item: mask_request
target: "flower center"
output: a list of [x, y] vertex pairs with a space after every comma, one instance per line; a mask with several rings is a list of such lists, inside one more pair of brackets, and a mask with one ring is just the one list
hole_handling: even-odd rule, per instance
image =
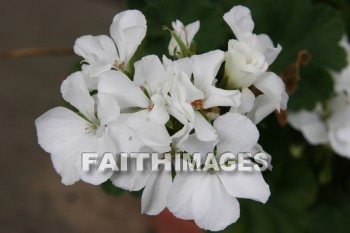
[[203, 110], [203, 105], [202, 100], [196, 100], [191, 103], [191, 104], [195, 110]]
[[115, 61], [113, 65], [113, 67], [117, 69], [118, 70], [124, 70], [125, 62], [124, 64], [124, 60], [123, 62]]

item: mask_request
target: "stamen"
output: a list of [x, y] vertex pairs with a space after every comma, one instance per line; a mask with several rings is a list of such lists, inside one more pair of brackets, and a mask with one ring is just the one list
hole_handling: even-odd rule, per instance
[[203, 110], [203, 104], [201, 100], [198, 100], [194, 101], [190, 104], [197, 110], [200, 109], [198, 110]]

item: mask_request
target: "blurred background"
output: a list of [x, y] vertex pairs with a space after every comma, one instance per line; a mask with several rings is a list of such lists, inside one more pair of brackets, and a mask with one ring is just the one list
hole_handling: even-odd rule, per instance
[[[61, 82], [71, 70], [73, 65], [80, 58], [74, 56], [49, 56], [12, 59], [6, 59], [0, 58], [0, 100], [1, 104], [0, 117], [2, 132], [0, 139], [1, 156], [0, 183], [0, 233], [42, 233], [46, 232], [59, 233], [90, 233], [101, 232], [110, 233], [114, 232], [137, 233], [150, 232], [151, 227], [149, 219], [140, 213], [140, 201], [126, 193], [118, 197], [108, 195], [98, 186], [89, 185], [81, 182], [72, 186], [65, 186], [61, 184], [60, 178], [53, 168], [49, 155], [38, 146], [34, 123], [35, 119], [49, 109], [62, 104], [59, 90]], [[0, 51], [6, 51], [19, 48], [31, 47], [72, 48], [76, 38], [86, 34], [105, 34], [109, 32], [109, 27], [113, 17], [123, 6], [120, 1], [112, 0], [63, 0], [59, 1], [47, 0], [12, 0], [10, 1], [0, 1]]]
[[[179, 19], [186, 25], [200, 18], [201, 28], [196, 39], [199, 54], [214, 49], [227, 50], [227, 41], [234, 36], [222, 19], [222, 15], [237, 4], [247, 5], [251, 10], [256, 25], [254, 32], [268, 34], [276, 44], [280, 43], [284, 49], [270, 69], [283, 77], [293, 74], [291, 78], [302, 77], [289, 103], [289, 109], [296, 111], [303, 109], [312, 110], [318, 102], [327, 101], [333, 94], [333, 81], [329, 74], [329, 70], [341, 71], [347, 64], [345, 51], [339, 46], [340, 39], [350, 31], [350, 1], [346, 0], [148, 0], [63, 0], [59, 1], [47, 0], [1, 0], [0, 5], [0, 52], [29, 47], [71, 49], [76, 38], [83, 35], [108, 34], [110, 24], [114, 15], [127, 7], [139, 9], [145, 14], [148, 22], [148, 37], [140, 47], [138, 56], [154, 53], [158, 55], [166, 53], [170, 34], [161, 30], [163, 25], [171, 26], [172, 21]], [[140, 200], [127, 192], [113, 196], [104, 191], [100, 187], [80, 182], [72, 186], [64, 186], [52, 165], [50, 156], [41, 149], [37, 143], [34, 120], [49, 109], [61, 105], [60, 84], [65, 77], [71, 73], [80, 58], [74, 55], [16, 58], [0, 58], [0, 120], [1, 124], [0, 145], [1, 152], [0, 187], [0, 233], [91, 233], [102, 232], [106, 233], [201, 232], [189, 222], [176, 221], [166, 212], [158, 217], [150, 217], [140, 214]], [[264, 174], [273, 194], [266, 205], [247, 200], [241, 200], [241, 217], [237, 223], [227, 229], [225, 233], [346, 233], [350, 232], [350, 160], [339, 156], [326, 146], [310, 146], [300, 133], [283, 123], [283, 117], [273, 114], [259, 125], [262, 147], [273, 156], [274, 171]], [[310, 63], [300, 66], [299, 56], [305, 53], [311, 57]]]

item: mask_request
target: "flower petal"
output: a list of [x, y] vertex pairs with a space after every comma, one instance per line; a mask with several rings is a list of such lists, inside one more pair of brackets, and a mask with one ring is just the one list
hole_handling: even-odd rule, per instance
[[264, 180], [262, 175], [260, 171], [255, 171], [253, 168], [252, 171], [240, 171], [236, 170], [232, 172], [228, 172], [222, 171], [218, 173], [218, 175], [228, 193], [233, 197], [250, 199], [264, 203], [267, 201], [270, 195], [270, 190], [268, 184]]
[[206, 230], [217, 231], [223, 230], [229, 225], [237, 221], [240, 215], [239, 203], [238, 203], [237, 199], [231, 197], [226, 191], [221, 182], [219, 178], [216, 174], [204, 173], [202, 175], [202, 179], [198, 185], [194, 193], [192, 193], [192, 201], [191, 205], [193, 209], [193, 216], [195, 221], [198, 226]]
[[241, 101], [241, 93], [237, 90], [226, 90], [218, 88], [211, 86], [207, 91], [205, 100], [203, 102], [203, 108], [206, 109], [213, 107], [222, 106], [227, 106], [229, 107], [234, 106], [238, 107], [240, 105]]
[[118, 14], [114, 17], [113, 22], [110, 28], [110, 33], [116, 44], [118, 49], [119, 54], [119, 58], [127, 65], [141, 43], [146, 34], [147, 27], [146, 22], [145, 16], [141, 12], [137, 10], [127, 10]]
[[213, 126], [197, 111], [195, 111], [195, 116], [193, 124], [195, 131], [196, 136], [199, 140], [204, 141], [212, 141], [216, 140], [217, 136], [216, 132]]
[[38, 137], [38, 141], [41, 147], [46, 151], [51, 154], [52, 161], [55, 168], [62, 178], [62, 184], [70, 185], [79, 180], [79, 175], [75, 167], [76, 164], [80, 164], [81, 153], [92, 151], [96, 143], [95, 137], [91, 134], [88, 134], [84, 131], [88, 122], [74, 112], [62, 107], [58, 107], [50, 110], [41, 116], [35, 121]]
[[255, 97], [254, 93], [248, 88], [242, 88], [241, 93], [241, 104], [237, 107], [231, 107], [230, 112], [236, 112], [240, 113], [245, 114], [252, 110], [254, 105]]
[[223, 19], [224, 17], [225, 22], [229, 25], [231, 29], [234, 33], [237, 39], [241, 41], [246, 41], [251, 39], [252, 37], [252, 32], [254, 28], [254, 23], [252, 19], [250, 10], [246, 7], [242, 6], [234, 6], [229, 12], [225, 13]]
[[127, 124], [128, 120], [133, 114], [121, 114], [116, 121], [114, 121], [108, 125], [109, 133], [112, 138], [118, 149], [119, 152], [138, 152], [144, 145], [144, 143], [139, 140], [135, 135], [134, 131], [129, 128]]
[[259, 45], [255, 48], [261, 51], [263, 53], [268, 64], [271, 65], [275, 60], [281, 51], [282, 49], [281, 45], [278, 44], [276, 48], [274, 46], [272, 41], [268, 35], [264, 34], [259, 34], [261, 35], [257, 35], [256, 39], [257, 39]]
[[255, 100], [253, 109], [247, 114], [247, 116], [250, 120], [256, 124], [260, 123], [264, 118], [270, 114], [275, 110], [275, 106], [271, 101], [271, 99], [264, 94], [257, 96]]
[[[112, 68], [114, 62], [117, 58], [117, 53], [116, 46], [112, 39], [105, 35], [95, 36], [88, 35], [80, 37], [76, 41], [74, 47], [74, 52], [85, 59], [93, 69], [99, 69], [103, 67], [105, 72], [106, 71]], [[102, 73], [102, 69], [100, 72]]]
[[195, 134], [192, 134], [188, 136], [187, 140], [183, 140], [185, 141], [181, 143], [179, 143], [179, 147], [181, 151], [184, 151], [190, 154], [196, 153], [200, 153], [201, 157], [201, 161], [203, 164], [207, 155], [207, 154], [213, 152], [215, 147], [217, 143], [217, 140], [209, 141], [203, 141], [199, 140]]
[[96, 118], [94, 112], [95, 100], [91, 97], [89, 92], [86, 86], [82, 72], [76, 72], [71, 75], [64, 80], [61, 86], [61, 91], [63, 99], [68, 102], [73, 106], [77, 108], [81, 113], [91, 121], [92, 121]]
[[121, 109], [131, 108], [133, 107], [148, 108], [150, 101], [139, 87], [134, 84], [126, 75], [119, 71], [108, 71], [103, 73], [100, 80], [98, 88], [98, 92], [104, 94], [108, 94], [114, 96], [119, 104]]
[[187, 45], [190, 46], [192, 42], [194, 37], [197, 33], [199, 31], [200, 25], [200, 20], [199, 22], [198, 20], [194, 22], [189, 24], [185, 27], [185, 32], [187, 39], [186, 37], [187, 43]]
[[301, 111], [296, 113], [288, 112], [288, 120], [289, 124], [293, 126], [296, 129], [301, 131], [306, 139], [313, 145], [322, 144], [324, 144], [328, 142], [327, 130], [325, 123], [322, 122], [320, 118], [316, 112]]
[[149, 110], [145, 110], [138, 113], [134, 114], [134, 116], [130, 117], [128, 121], [128, 126], [135, 132], [135, 136], [144, 143], [151, 148], [159, 153], [166, 152], [170, 151], [170, 147], [171, 139], [169, 133], [167, 132], [165, 124], [160, 124], [153, 121], [147, 118], [147, 112], [145, 112]]
[[216, 50], [200, 55], [196, 55], [192, 56], [193, 63], [193, 67], [194, 85], [198, 88], [204, 92], [206, 92], [213, 84], [214, 80], [223, 61], [225, 56], [224, 52], [220, 50]]
[[283, 82], [280, 77], [279, 77], [275, 74], [271, 72], [266, 72], [259, 76], [254, 84], [254, 86], [266, 95], [270, 100], [278, 111], [280, 111], [282, 100], [282, 98], [285, 92], [285, 86]]
[[135, 68], [134, 82], [136, 85], [145, 87], [150, 95], [152, 95], [156, 93], [159, 93], [161, 89], [163, 84], [166, 80], [167, 74], [163, 66], [163, 65], [157, 56], [153, 55], [149, 55], [149, 56], [144, 57], [139, 61], [138, 61], [134, 64]]
[[[110, 179], [114, 185], [125, 190], [132, 191], [138, 191], [145, 187], [145, 186], [151, 175], [151, 173], [150, 169], [145, 169], [142, 171], [137, 171], [136, 166], [136, 160], [137, 159], [133, 158], [128, 160], [128, 167], [127, 171], [123, 171], [116, 173], [114, 173]], [[145, 161], [143, 162], [149, 164], [149, 161]]]
[[97, 94], [98, 98], [98, 102], [97, 107], [98, 117], [100, 121], [101, 125], [106, 125], [117, 119], [120, 114], [120, 108], [118, 103], [115, 98], [111, 95], [104, 94], [100, 93]]
[[170, 171], [165, 171], [163, 166], [151, 175], [151, 176], [147, 183], [142, 195], [141, 205], [142, 211], [140, 212], [150, 215], [157, 215], [166, 208], [167, 203], [168, 193], [171, 187], [172, 183], [172, 176]]
[[257, 143], [259, 136], [259, 132], [254, 124], [246, 117], [240, 114], [236, 113], [227, 113], [219, 117], [214, 121], [214, 128], [216, 129], [218, 136], [218, 142], [217, 146], [218, 154], [221, 154], [225, 152], [237, 153], [242, 152], [248, 152]]

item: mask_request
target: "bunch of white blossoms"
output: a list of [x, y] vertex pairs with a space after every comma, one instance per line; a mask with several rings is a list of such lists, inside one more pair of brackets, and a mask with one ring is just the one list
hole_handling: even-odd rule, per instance
[[318, 103], [313, 111], [302, 110], [298, 112], [288, 112], [288, 123], [296, 129], [302, 132], [307, 141], [312, 145], [330, 145], [335, 152], [340, 155], [350, 159], [350, 81], [350, 46], [347, 37], [344, 37], [340, 43], [347, 53], [348, 66], [346, 67], [339, 73], [331, 71], [335, 86], [334, 94], [331, 99], [323, 103]]
[[[198, 151], [203, 155], [213, 153], [218, 156], [225, 152], [238, 153], [263, 151], [258, 144], [259, 134], [256, 124], [269, 114], [275, 110], [285, 109], [288, 98], [284, 84], [278, 76], [267, 70], [282, 48], [275, 48], [270, 38], [266, 35], [257, 35], [252, 33], [254, 25], [249, 9], [238, 5], [224, 15], [224, 19], [231, 28], [238, 40], [231, 39], [228, 44], [228, 51], [215, 50], [201, 55], [194, 55], [191, 49], [192, 40], [199, 29], [199, 21], [185, 27], [180, 21], [174, 21], [169, 51], [174, 60], [170, 60], [164, 55], [161, 61], [156, 55], [145, 56], [135, 63], [131, 62], [138, 47], [145, 36], [147, 27], [144, 15], [136, 10], [127, 10], [116, 15], [110, 28], [111, 37], [105, 35], [95, 36], [84, 36], [76, 40], [74, 48], [76, 53], [84, 58], [83, 70], [72, 74], [62, 83], [61, 92], [63, 97], [72, 107], [57, 107], [47, 112], [36, 120], [39, 143], [51, 156], [54, 167], [61, 176], [63, 184], [70, 185], [80, 180], [97, 185], [109, 180], [117, 187], [131, 191], [143, 190], [142, 199], [142, 212], [153, 216], [167, 208], [176, 216], [182, 219], [193, 219], [200, 227], [214, 231], [221, 230], [238, 219], [240, 214], [237, 198], [247, 198], [266, 203], [270, 194], [269, 187], [265, 182], [260, 171], [248, 172], [229, 172], [208, 170], [201, 172], [176, 172], [167, 170], [161, 163], [156, 170], [145, 169], [141, 173], [133, 165], [125, 172], [110, 169], [102, 172], [95, 168], [87, 172], [82, 169], [82, 152], [97, 152], [99, 156], [96, 160], [101, 161], [105, 152], [112, 152], [118, 160], [123, 152], [150, 152], [167, 153], [186, 152], [190, 155]], [[228, 86], [220, 89], [217, 81], [219, 70], [223, 65]], [[252, 86], [260, 91], [257, 97], [252, 91]]]

